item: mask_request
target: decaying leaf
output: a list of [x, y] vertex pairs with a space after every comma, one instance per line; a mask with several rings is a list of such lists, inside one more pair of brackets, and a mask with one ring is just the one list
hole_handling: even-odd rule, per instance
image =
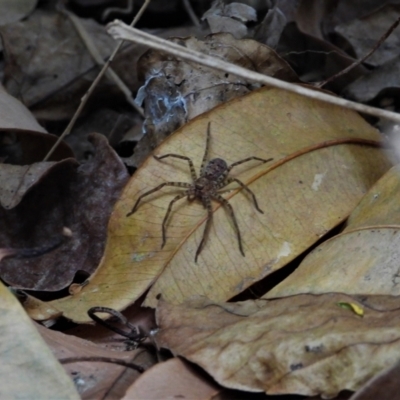
[[[400, 6], [391, 4], [393, 5], [387, 5], [362, 18], [353, 20], [335, 27], [335, 31], [344, 37], [352, 46], [358, 58], [365, 56], [378, 41], [387, 31], [392, 24], [400, 17]], [[398, 50], [400, 42], [400, 32], [397, 28], [377, 49], [368, 59], [367, 62], [374, 66], [382, 65], [398, 56]]]
[[398, 378], [400, 371], [400, 363], [396, 361], [396, 364], [386, 369], [370, 379], [367, 383], [352, 396], [349, 400], [391, 400], [395, 399], [398, 395], [400, 388]]
[[257, 15], [256, 10], [252, 7], [243, 3], [235, 2], [224, 4], [224, 1], [218, 0], [213, 2], [211, 8], [204, 14], [202, 19], [207, 21], [210, 27], [211, 33], [219, 33], [223, 32], [232, 34], [236, 39], [240, 39], [244, 37], [249, 33], [245, 23], [249, 21], [257, 21]]
[[127, 391], [123, 399], [127, 400], [134, 399], [172, 399], [183, 398], [204, 400], [213, 398], [222, 389], [210, 379], [206, 379], [187, 362], [178, 358], [174, 358], [156, 365], [139, 377]]
[[37, 4], [38, 0], [2, 0], [0, 3], [0, 26], [11, 24], [16, 22], [26, 17], [33, 11]]
[[[139, 371], [122, 366], [110, 363], [90, 361], [63, 364], [63, 367], [74, 382], [82, 399], [104, 398], [107, 395], [116, 398], [120, 398], [124, 394], [126, 390], [140, 375]], [[71, 358], [103, 357], [107, 359], [115, 359], [133, 363], [140, 366], [145, 370], [155, 363], [154, 356], [144, 348], [128, 351], [118, 351], [110, 350], [78, 337], [47, 329], [37, 324], [37, 329], [57, 359], [61, 360]], [[115, 391], [118, 387], [118, 393]]]
[[389, 171], [373, 186], [350, 216], [345, 228], [342, 233], [323, 243], [306, 257], [299, 267], [286, 279], [270, 291], [265, 297], [269, 298], [285, 296], [301, 293], [325, 293], [335, 291], [351, 294], [400, 295], [400, 276], [399, 272], [400, 244], [400, 166], [396, 166]]
[[32, 322], [26, 314], [17, 300], [1, 282], [0, 284], [0, 296], [1, 300], [0, 313], [1, 336], [0, 351], [2, 361], [0, 365], [0, 397], [4, 399], [23, 398], [48, 399], [54, 398], [55, 392], [60, 399], [80, 399], [72, 382], [68, 377], [32, 324]]
[[230, 163], [252, 156], [275, 159], [272, 163], [262, 164], [256, 161], [239, 167], [230, 174], [241, 179], [254, 192], [264, 213], [258, 213], [250, 199], [242, 190], [234, 189], [223, 195], [234, 208], [243, 240], [245, 258], [240, 253], [232, 223], [223, 207], [214, 204], [213, 221], [204, 249], [195, 264], [195, 254], [203, 235], [207, 212], [198, 200], [188, 204], [185, 200], [175, 205], [167, 229], [167, 242], [161, 250], [162, 236], [161, 225], [169, 204], [179, 188], [168, 188], [146, 198], [134, 214], [127, 217], [139, 195], [166, 181], [191, 182], [187, 161], [172, 159], [158, 161], [151, 157], [143, 164], [126, 187], [111, 217], [105, 254], [100, 265], [87, 284], [72, 296], [52, 302], [53, 306], [75, 321], [87, 321], [86, 309], [99, 304], [119, 310], [123, 309], [139, 297], [157, 280], [146, 299], [146, 306], [154, 306], [159, 292], [168, 301], [178, 303], [195, 294], [203, 294], [217, 301], [226, 301], [295, 258], [331, 229], [345, 219], [371, 185], [388, 169], [388, 163], [382, 151], [377, 146], [380, 135], [355, 113], [275, 89], [266, 88], [226, 104], [194, 120], [163, 143], [155, 154], [175, 153], [191, 157], [198, 172], [204, 152], [207, 126], [211, 122], [211, 158], [220, 157]]
[[26, 193], [36, 185], [38, 185], [46, 176], [55, 174], [59, 177], [66, 173], [68, 169], [77, 165], [77, 163], [72, 159], [68, 159], [60, 162], [41, 162], [23, 166], [7, 164], [0, 164], [0, 205], [6, 209], [11, 209], [15, 207], [19, 204]]
[[[159, 346], [168, 348], [176, 355], [180, 355], [201, 366], [220, 384], [227, 387], [250, 391], [265, 391], [268, 395], [281, 394], [321, 395], [325, 397], [334, 397], [341, 390], [356, 390], [378, 372], [392, 365], [400, 358], [400, 316], [399, 299], [388, 296], [380, 298], [382, 307], [378, 310], [361, 303], [359, 298], [337, 293], [330, 293], [322, 295], [300, 295], [268, 301], [264, 300], [217, 304], [204, 298], [176, 306], [161, 301], [157, 309], [157, 319], [160, 329], [155, 339]], [[337, 306], [339, 302], [361, 304], [366, 310], [362, 319], [351, 311]], [[394, 300], [398, 307], [391, 308]]]
[[[73, 233], [72, 239], [50, 253], [34, 259], [16, 260], [2, 260], [0, 267], [0, 274], [3, 280], [12, 286], [35, 290], [59, 290], [70, 284], [77, 270], [85, 271], [89, 274], [94, 271], [102, 255], [106, 234], [106, 228], [111, 209], [128, 177], [125, 167], [103, 137], [98, 135], [93, 137], [93, 143], [96, 150], [94, 158], [89, 162], [77, 168], [73, 160], [62, 162], [25, 194], [21, 202], [14, 208], [7, 210], [0, 208], [0, 220], [3, 228], [0, 233], [1, 247], [28, 248], [46, 246], [66, 225]], [[25, 179], [20, 184], [25, 186]], [[31, 176], [27, 181], [31, 182]]]
[[[247, 94], [259, 86], [253, 83], [229, 74], [175, 58], [156, 51], [149, 51], [143, 55], [138, 64], [138, 70], [145, 80], [145, 84], [141, 89], [138, 96], [138, 101], [145, 99], [144, 104], [146, 119], [144, 125], [146, 133], [135, 149], [133, 160], [134, 165], [140, 165], [146, 156], [171, 133], [188, 121], [201, 114], [231, 99]], [[296, 81], [297, 77], [289, 65], [270, 48], [250, 39], [237, 40], [231, 34], [215, 34], [207, 37], [204, 41], [191, 37], [185, 39], [177, 38], [171, 40], [188, 48], [215, 56], [255, 71], [287, 81]]]
[[[79, 97], [84, 93], [96, 73], [93, 69], [95, 63], [73, 26], [65, 15], [49, 11], [37, 9], [28, 19], [0, 28], [6, 58], [5, 77], [5, 85], [9, 93], [22, 100], [27, 107], [42, 106], [42, 102], [52, 98], [55, 94], [59, 95], [58, 101], [62, 101], [74, 109], [79, 101]], [[103, 27], [93, 20], [82, 19], [81, 22], [92, 36], [102, 57], [106, 57], [110, 55], [114, 47], [114, 42], [106, 33]]]

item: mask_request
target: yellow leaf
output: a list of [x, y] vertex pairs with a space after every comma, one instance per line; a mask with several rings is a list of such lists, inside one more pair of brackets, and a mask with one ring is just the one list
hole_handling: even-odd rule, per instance
[[323, 243], [305, 258], [299, 267], [286, 279], [270, 291], [265, 297], [269, 298], [287, 296], [299, 293], [313, 293], [342, 292], [350, 294], [400, 295], [400, 276], [399, 272], [400, 242], [400, 164], [389, 170], [371, 189], [365, 196], [350, 216], [345, 230], [335, 237]]
[[111, 217], [107, 244], [103, 260], [87, 285], [70, 297], [52, 302], [52, 306], [63, 312], [66, 317], [81, 322], [89, 321], [85, 311], [93, 306], [101, 305], [121, 310], [137, 299], [155, 282], [146, 299], [145, 305], [154, 307], [158, 293], [168, 300], [177, 304], [193, 294], [203, 294], [215, 300], [227, 300], [295, 258], [336, 225], [345, 219], [371, 185], [388, 169], [388, 162], [379, 147], [379, 134], [356, 113], [277, 89], [264, 88], [246, 96], [236, 99], [194, 119], [167, 139], [155, 152], [157, 156], [173, 153], [191, 157], [198, 172], [204, 152], [207, 126], [211, 121], [211, 137], [210, 158], [222, 158], [229, 164], [247, 157], [273, 158], [273, 162], [264, 164], [255, 161], [238, 167], [231, 171], [231, 175], [240, 179], [253, 191], [264, 214], [258, 213], [249, 197], [243, 190], [229, 190], [223, 194], [233, 207], [242, 237], [245, 258], [241, 254], [229, 214], [218, 202], [213, 204], [213, 222], [205, 246], [195, 264], [195, 254], [203, 235], [207, 213], [200, 202], [183, 200], [175, 205], [167, 226], [167, 238], [165, 247], [161, 249], [161, 225], [170, 202], [181, 188], [165, 188], [146, 198], [133, 215], [126, 217], [140, 195], [164, 182], [171, 181], [191, 182], [188, 164], [183, 160], [169, 158], [161, 161], [149, 157], [127, 185]]

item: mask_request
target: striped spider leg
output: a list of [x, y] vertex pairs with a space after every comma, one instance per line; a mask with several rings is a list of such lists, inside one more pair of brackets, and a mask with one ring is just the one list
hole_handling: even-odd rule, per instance
[[258, 157], [249, 157], [229, 165], [221, 158], [214, 158], [207, 162], [209, 153], [211, 133], [210, 132], [210, 122], [207, 129], [207, 134], [205, 150], [200, 170], [200, 175], [198, 178], [192, 161], [189, 157], [171, 153], [160, 156], [153, 156], [159, 161], [165, 158], [170, 157], [184, 160], [188, 162], [192, 179], [192, 183], [180, 182], [165, 182], [150, 190], [141, 195], [137, 200], [132, 210], [127, 216], [132, 215], [137, 209], [142, 199], [166, 186], [181, 187], [186, 189], [172, 199], [169, 204], [168, 208], [162, 223], [162, 249], [166, 242], [166, 228], [167, 222], [175, 202], [185, 197], [190, 201], [197, 199], [200, 200], [207, 211], [207, 217], [202, 238], [195, 254], [195, 262], [197, 262], [198, 257], [204, 246], [208, 236], [212, 221], [212, 200], [219, 202], [226, 210], [231, 218], [237, 238], [239, 249], [242, 255], [245, 256], [242, 243], [240, 231], [234, 211], [230, 203], [217, 192], [231, 183], [235, 182], [245, 191], [251, 196], [255, 207], [258, 212], [263, 213], [259, 206], [255, 195], [248, 186], [238, 179], [229, 176], [229, 172], [235, 167], [244, 163], [255, 160], [265, 163], [272, 160], [272, 158], [266, 160]]

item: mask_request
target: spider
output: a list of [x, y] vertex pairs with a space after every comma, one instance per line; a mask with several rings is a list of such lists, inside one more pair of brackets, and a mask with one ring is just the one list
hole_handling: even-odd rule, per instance
[[211, 135], [210, 130], [210, 123], [208, 123], [206, 145], [204, 154], [200, 170], [200, 175], [198, 179], [192, 160], [188, 157], [172, 153], [153, 157], [159, 161], [165, 158], [170, 157], [185, 160], [188, 162], [193, 183], [179, 182], [165, 182], [150, 190], [141, 195], [137, 200], [131, 212], [127, 213], [127, 217], [133, 214], [137, 209], [141, 200], [145, 197], [161, 189], [165, 186], [182, 187], [186, 189], [171, 200], [162, 223], [162, 243], [161, 248], [163, 248], [166, 242], [166, 225], [174, 203], [186, 196], [189, 201], [199, 199], [207, 210], [207, 218], [202, 238], [195, 255], [195, 263], [205, 244], [212, 221], [212, 209], [211, 200], [215, 200], [224, 206], [232, 219], [235, 232], [237, 237], [239, 250], [244, 257], [245, 255], [243, 249], [241, 236], [238, 224], [232, 207], [230, 203], [218, 193], [218, 190], [223, 188], [234, 181], [238, 184], [252, 197], [255, 207], [258, 212], [263, 213], [263, 211], [259, 208], [255, 194], [239, 179], [228, 176], [232, 168], [239, 165], [252, 160], [257, 160], [265, 163], [272, 160], [272, 157], [266, 160], [261, 158], [252, 156], [228, 165], [225, 160], [218, 158], [211, 159], [207, 164]]

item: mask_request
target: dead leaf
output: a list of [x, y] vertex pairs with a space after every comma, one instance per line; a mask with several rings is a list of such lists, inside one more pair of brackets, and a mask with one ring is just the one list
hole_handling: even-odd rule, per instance
[[132, 399], [172, 399], [183, 398], [185, 399], [208, 400], [214, 397], [220, 390], [219, 386], [210, 379], [208, 379], [187, 362], [178, 358], [174, 358], [156, 365], [141, 375], [127, 391], [123, 399], [127, 400]]
[[[95, 64], [68, 18], [61, 14], [46, 10], [37, 9], [29, 18], [0, 29], [7, 61], [5, 69], [5, 85], [8, 91], [17, 98], [21, 98], [28, 107], [38, 106], [42, 102], [58, 93], [65, 102], [70, 103], [71, 107], [76, 108], [80, 95], [86, 90], [97, 71], [91, 71]], [[81, 21], [96, 43], [101, 55], [105, 58], [110, 55], [115, 45], [113, 39], [109, 37], [102, 26], [92, 20], [82, 19]]]
[[366, 384], [355, 393], [349, 400], [391, 400], [395, 399], [398, 395], [400, 388], [398, 378], [400, 371], [400, 363], [396, 361], [396, 364], [386, 369], [380, 373], [371, 378]]
[[[369, 52], [388, 29], [400, 16], [400, 6], [392, 5], [387, 5], [372, 13], [360, 19], [355, 19], [349, 22], [336, 26], [335, 31], [344, 37], [352, 46], [357, 58], [361, 58]], [[398, 49], [400, 45], [400, 32], [397, 28], [367, 60], [368, 64], [375, 66], [380, 66], [393, 59], [398, 57]]]
[[389, 171], [373, 186], [350, 216], [345, 229], [342, 233], [323, 243], [306, 257], [297, 269], [287, 278], [264, 296], [268, 298], [287, 296], [302, 293], [313, 293], [342, 292], [350, 294], [389, 295], [400, 295], [400, 289], [399, 261], [400, 255], [400, 164]]
[[68, 286], [79, 269], [89, 274], [94, 271], [102, 255], [106, 236], [106, 228], [112, 207], [127, 179], [128, 175], [125, 168], [104, 137], [97, 135], [92, 138], [96, 150], [95, 157], [89, 162], [76, 169], [75, 162], [65, 160], [39, 183], [32, 187], [17, 206], [10, 210], [0, 209], [0, 220], [4, 229], [0, 231], [1, 246], [17, 248], [45, 246], [65, 226], [72, 230], [73, 238], [52, 252], [36, 259], [14, 260], [3, 260], [0, 265], [0, 272], [2, 279], [12, 286], [26, 289], [56, 291]]
[[[283, 31], [278, 48], [279, 54], [284, 54], [284, 59], [292, 65], [296, 65], [296, 72], [302, 81], [311, 82], [322, 81], [336, 74], [355, 62], [355, 59], [351, 57], [339, 47], [325, 40], [306, 34], [299, 30], [295, 24], [288, 24]], [[324, 87], [328, 89], [340, 92], [349, 84], [368, 72], [368, 71], [363, 65], [358, 65], [346, 74], [334, 80]]]
[[219, 33], [223, 32], [232, 34], [237, 39], [241, 39], [249, 33], [245, 23], [249, 21], [257, 21], [257, 14], [255, 9], [248, 5], [237, 2], [233, 2], [225, 5], [223, 0], [215, 0], [212, 4], [210, 9], [203, 15], [202, 20], [206, 20], [209, 24], [211, 33]]
[[[40, 182], [46, 175], [56, 174], [59, 176], [66, 172], [70, 168], [78, 164], [72, 159], [68, 159], [57, 163], [55, 162], [42, 162], [24, 166], [5, 164], [0, 164], [0, 205], [6, 209], [12, 209], [18, 205], [27, 192]], [[61, 172], [55, 171], [59, 169]]]
[[59, 399], [80, 399], [73, 384], [66, 374], [34, 327], [26, 314], [17, 300], [1, 282], [0, 289], [1, 304], [0, 319], [1, 331], [0, 352], [2, 360], [0, 364], [0, 397], [4, 399], [26, 398], [45, 399], [54, 398], [56, 392]]
[[22, 19], [27, 17], [35, 8], [37, 4], [37, 0], [2, 0], [0, 3], [0, 26], [14, 23]]
[[[145, 78], [145, 85], [140, 89], [137, 100], [141, 102], [144, 98], [145, 121], [144, 128], [146, 133], [136, 147], [133, 157], [133, 164], [137, 166], [141, 164], [151, 151], [163, 141], [168, 135], [193, 118], [215, 107], [232, 99], [246, 94], [260, 86], [224, 72], [218, 71], [174, 58], [156, 51], [149, 51], [143, 55], [139, 62], [138, 67], [139, 73]], [[248, 39], [236, 40], [231, 34], [216, 34], [208, 36], [204, 41], [192, 37], [184, 39], [176, 38], [171, 40], [188, 48], [208, 54], [212, 54], [222, 59], [264, 74], [288, 81], [297, 81], [296, 75], [286, 62], [281, 59], [273, 50], [253, 40]]]
[[203, 298], [177, 306], [161, 301], [157, 309], [157, 319], [160, 329], [155, 339], [159, 346], [168, 348], [176, 355], [182, 356], [202, 367], [221, 385], [231, 388], [252, 391], [265, 391], [268, 395], [299, 394], [307, 396], [320, 395], [326, 398], [334, 397], [342, 390], [356, 390], [378, 372], [396, 362], [400, 356], [400, 313], [397, 296], [397, 308], [393, 310], [385, 306], [382, 311], [367, 307], [363, 319], [350, 311], [337, 306], [338, 302], [358, 303], [358, 299], [339, 293], [330, 293], [322, 295], [301, 295], [269, 301], [264, 300], [217, 304]]
[[400, 57], [396, 57], [379, 67], [360, 77], [345, 88], [344, 95], [360, 102], [368, 102], [372, 100], [384, 90], [387, 89], [393, 90], [400, 89], [400, 81], [398, 73], [400, 66]]
[[[105, 398], [121, 398], [130, 386], [141, 374], [137, 371], [120, 365], [109, 363], [91, 361], [63, 364], [64, 368], [70, 377], [74, 381], [82, 399]], [[67, 335], [61, 332], [55, 331], [45, 328], [40, 325], [36, 325], [37, 329], [44, 339], [56, 358], [60, 360], [73, 357], [83, 358], [84, 357], [101, 357], [121, 360], [139, 365], [145, 369], [155, 364], [154, 356], [150, 352], [143, 348], [130, 351], [117, 351], [106, 349], [91, 342], [71, 335]], [[118, 386], [118, 394], [114, 391]]]
[[203, 294], [216, 300], [227, 300], [297, 257], [331, 229], [345, 219], [371, 185], [387, 170], [388, 164], [383, 153], [374, 145], [380, 139], [379, 134], [356, 113], [275, 89], [266, 88], [216, 108], [213, 112], [197, 118], [178, 131], [157, 150], [155, 154], [177, 153], [191, 157], [198, 172], [204, 152], [207, 124], [211, 121], [211, 158], [218, 156], [230, 163], [251, 156], [274, 159], [273, 163], [261, 164], [257, 163], [237, 168], [233, 175], [238, 177], [255, 192], [264, 215], [257, 212], [250, 200], [242, 191], [234, 190], [225, 195], [235, 211], [243, 240], [245, 258], [241, 255], [229, 216], [220, 205], [214, 207], [213, 222], [205, 247], [195, 264], [195, 253], [202, 237], [207, 213], [200, 202], [182, 203], [176, 206], [168, 224], [166, 246], [161, 250], [161, 224], [175, 189], [167, 189], [148, 197], [134, 214], [127, 217], [139, 195], [166, 181], [190, 181], [187, 163], [168, 159], [162, 162], [149, 158], [132, 178], [115, 207], [109, 225], [107, 246], [102, 262], [86, 286], [73, 296], [51, 302], [53, 306], [63, 312], [66, 317], [79, 322], [87, 321], [86, 309], [99, 304], [119, 310], [123, 309], [139, 297], [157, 280], [146, 299], [145, 306], [154, 306], [159, 292], [166, 300], [177, 303], [194, 294]]

